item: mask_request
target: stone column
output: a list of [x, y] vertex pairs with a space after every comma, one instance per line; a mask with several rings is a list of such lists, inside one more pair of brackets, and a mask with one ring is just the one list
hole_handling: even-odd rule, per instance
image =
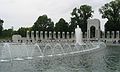
[[52, 33], [53, 32], [49, 31], [49, 39], [52, 39]]
[[34, 31], [31, 31], [31, 37], [33, 43], [34, 41]]
[[65, 32], [62, 32], [62, 39], [65, 39]]
[[114, 40], [114, 31], [112, 31], [112, 37]]
[[66, 35], [67, 39], [69, 39], [69, 33], [68, 31]]
[[36, 31], [36, 43], [38, 41], [39, 37], [39, 33], [40, 32]]
[[40, 39], [43, 40], [43, 31], [40, 31]]
[[110, 38], [110, 33], [111, 32], [107, 31], [107, 38]]
[[53, 32], [53, 38], [56, 39], [56, 32]]
[[71, 39], [74, 39], [75, 37], [75, 36], [74, 32], [71, 32]]
[[45, 38], [43, 39], [47, 39], [48, 38], [47, 35], [47, 31], [45, 31]]
[[26, 34], [27, 40], [29, 40], [29, 32], [28, 30]]
[[119, 36], [120, 32], [118, 30], [116, 33], [116, 38], [120, 39], [119, 38]]
[[60, 32], [58, 32], [58, 39], [60, 39], [61, 35], [60, 36]]

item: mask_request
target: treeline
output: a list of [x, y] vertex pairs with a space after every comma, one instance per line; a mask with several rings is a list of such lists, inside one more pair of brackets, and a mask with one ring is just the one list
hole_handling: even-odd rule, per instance
[[[92, 15], [93, 11], [91, 6], [87, 5], [82, 5], [78, 8], [74, 8], [71, 14], [71, 20], [70, 22], [64, 21], [66, 20], [62, 18], [61, 17], [57, 23], [54, 23], [51, 18], [50, 18], [46, 15], [39, 16], [35, 23], [34, 22], [33, 26], [28, 28], [24, 27], [19, 28], [17, 31], [11, 31], [13, 32], [8, 34], [10, 34], [10, 36], [14, 34], [19, 34], [23, 37], [27, 36], [26, 35], [26, 32], [29, 31], [50, 31], [65, 32], [70, 32], [74, 31], [74, 30], [78, 24], [80, 27], [81, 27], [83, 32], [87, 31], [87, 18], [88, 20], [91, 16], [92, 18]], [[3, 35], [5, 34], [4, 31], [4, 29], [2, 33]], [[12, 30], [6, 30], [9, 32]]]
[[111, 3], [107, 3], [99, 9], [100, 13], [102, 14], [102, 18], [106, 18], [108, 20], [105, 24], [105, 31], [120, 31], [120, 0], [117, 0], [113, 1], [109, 2]]
[[46, 15], [39, 16], [35, 23], [34, 23], [32, 27], [28, 28], [23, 27], [19, 28], [17, 32], [18, 32], [18, 34], [22, 35], [24, 38], [26, 36], [26, 32], [27, 30], [30, 31], [49, 31], [64, 32], [73, 32], [78, 24], [82, 29], [83, 32], [86, 32], [87, 30], [87, 18], [88, 20], [91, 16], [92, 18], [92, 15], [93, 11], [91, 6], [87, 5], [83, 5], [81, 6], [79, 7], [81, 8], [74, 8], [71, 14], [71, 20], [68, 24], [67, 20], [66, 22], [65, 19], [61, 18], [59, 20], [57, 23], [55, 23], [50, 19], [52, 18], [50, 18]]
[[[69, 22], [66, 21], [62, 18], [61, 17], [57, 23], [55, 23], [46, 15], [39, 16], [35, 23], [34, 23], [32, 27], [27, 28], [23, 27], [19, 28], [17, 31], [9, 30], [11, 29], [6, 30], [2, 30], [1, 34], [2, 33], [1, 35], [0, 33], [0, 36], [4, 36], [3, 37], [7, 35], [4, 33], [7, 33], [9, 38], [9, 36], [12, 36], [12, 34], [19, 34], [24, 37], [26, 36], [26, 31], [51, 31], [68, 32], [66, 31], [70, 32], [74, 31], [74, 30], [78, 24], [80, 26], [83, 32], [86, 32], [87, 30], [87, 20], [93, 17], [93, 15], [94, 11], [93, 11], [91, 6], [87, 5], [82, 5], [78, 8], [74, 8], [71, 14], [71, 21]], [[105, 31], [120, 31], [120, 0], [114, 0], [116, 1], [112, 1], [108, 3], [107, 3], [99, 9], [99, 11], [102, 15], [102, 18], [106, 18], [107, 20], [107, 22], [105, 24]]]

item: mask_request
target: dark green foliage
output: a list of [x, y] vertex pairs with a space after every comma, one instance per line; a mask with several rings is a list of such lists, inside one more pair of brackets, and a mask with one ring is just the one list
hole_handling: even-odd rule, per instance
[[[20, 34], [22, 37], [26, 37], [26, 32], [31, 30], [29, 29], [31, 28], [20, 27], [22, 28], [19, 28], [17, 32], [16, 33], [16, 34]], [[14, 33], [15, 33], [15, 32], [14, 31]]]
[[75, 28], [78, 24], [80, 26], [83, 32], [86, 32], [87, 30], [87, 21], [91, 16], [92, 18], [92, 15], [93, 11], [91, 6], [87, 5], [81, 5], [83, 6], [79, 6], [81, 7], [77, 9], [78, 8], [74, 8], [72, 14], [71, 12], [72, 18], [71, 19], [71, 23], [69, 27], [70, 31], [74, 31]]
[[67, 32], [68, 30], [69, 25], [62, 17], [55, 25], [55, 31], [56, 31], [59, 32], [57, 31], [62, 32]]
[[[74, 7], [72, 14], [71, 12], [72, 17], [71, 19], [70, 26], [62, 17], [56, 24], [54, 28], [54, 23], [51, 19], [46, 16], [48, 15], [43, 15], [38, 17], [38, 18], [34, 24], [31, 28], [27, 28], [23, 27], [19, 28], [17, 31], [13, 31], [12, 29], [12, 31], [8, 29], [9, 30], [4, 30], [3, 33], [4, 33], [3, 36], [8, 36], [10, 37], [14, 34], [19, 34], [23, 37], [27, 37], [26, 36], [27, 29], [29, 31], [51, 31], [68, 32], [68, 31], [71, 32], [75, 30], [77, 24], [78, 25], [82, 28], [83, 33], [84, 32], [87, 31], [87, 19], [88, 19], [93, 16], [92, 15], [93, 12], [91, 6], [85, 5], [81, 5], [79, 9], [75, 8]], [[2, 26], [1, 24], [0, 31], [2, 32], [3, 29]], [[2, 23], [5, 21], [1, 20], [0, 19], [0, 23]]]
[[3, 28], [3, 25], [4, 21], [0, 19], [0, 36], [1, 36]]
[[0, 19], [0, 22], [3, 23], [4, 23], [4, 21]]
[[115, 31], [119, 30], [120, 32], [120, 0], [114, 0], [116, 1], [111, 1], [111, 2], [106, 4], [99, 9], [100, 13], [102, 14], [102, 18], [107, 18], [108, 20], [105, 25], [105, 31]]
[[39, 17], [32, 27], [32, 30], [37, 31], [53, 31], [54, 27], [54, 24], [51, 19], [46, 16], [48, 15], [42, 15], [44, 16], [39, 16]]
[[12, 37], [12, 34], [13, 30], [11, 29], [7, 29], [3, 30], [1, 35], [0, 38], [7, 38], [7, 39]]
[[0, 34], [2, 34], [3, 27], [0, 25]]

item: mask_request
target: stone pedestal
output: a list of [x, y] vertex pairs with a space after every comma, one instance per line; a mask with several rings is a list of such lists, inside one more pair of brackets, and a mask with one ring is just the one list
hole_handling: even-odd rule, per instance
[[119, 38], [120, 32], [118, 30], [116, 33], [116, 38], [120, 39]]
[[43, 31], [40, 31], [40, 39], [43, 40]]
[[53, 38], [56, 39], [56, 32], [53, 32]]
[[65, 39], [65, 32], [62, 32], [62, 39]]
[[29, 40], [30, 35], [29, 37], [29, 32], [28, 30], [26, 34], [27, 40]]
[[31, 36], [32, 42], [36, 41], [34, 39], [34, 31], [31, 31]]
[[74, 32], [71, 32], [71, 39], [74, 39], [75, 37], [75, 36]]
[[50, 30], [49, 35], [49, 39], [52, 39], [52, 32]]
[[61, 37], [60, 32], [58, 32], [58, 39], [62, 38]]
[[107, 31], [107, 38], [110, 38], [110, 33], [111, 32]]
[[112, 37], [114, 40], [114, 35], [115, 35], [113, 30], [112, 33]]
[[45, 35], [44, 39], [48, 40], [46, 39], [48, 39], [47, 35], [47, 31], [45, 31]]
[[67, 39], [69, 39], [69, 33], [68, 31], [66, 35]]
[[36, 31], [36, 43], [39, 39], [39, 33], [40, 32]]

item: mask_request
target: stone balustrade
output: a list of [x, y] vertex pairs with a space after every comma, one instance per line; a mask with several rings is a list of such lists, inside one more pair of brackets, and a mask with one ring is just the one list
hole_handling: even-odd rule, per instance
[[[28, 31], [26, 33], [26, 37], [23, 38], [22, 36], [20, 40], [19, 38], [18, 42], [19, 40], [21, 43], [21, 40], [24, 40], [22, 42], [40, 42], [43, 41], [54, 40], [58, 41], [61, 40], [59, 41], [71, 40], [71, 41], [75, 40], [75, 33], [73, 32], [57, 32], [53, 31], [55, 32], [49, 31], [30, 31], [32, 32]], [[109, 41], [113, 41], [117, 40], [117, 42], [120, 38], [120, 32], [118, 31], [106, 31], [108, 32], [103, 32], [99, 34], [101, 35], [93, 38], [87, 38], [87, 32], [83, 33], [85, 35], [82, 35], [84, 41], [91, 40], [96, 40]], [[17, 40], [17, 38], [16, 40], [15, 38], [16, 42]], [[96, 38], [99, 37], [101, 38]], [[14, 41], [14, 38], [13, 39]]]

